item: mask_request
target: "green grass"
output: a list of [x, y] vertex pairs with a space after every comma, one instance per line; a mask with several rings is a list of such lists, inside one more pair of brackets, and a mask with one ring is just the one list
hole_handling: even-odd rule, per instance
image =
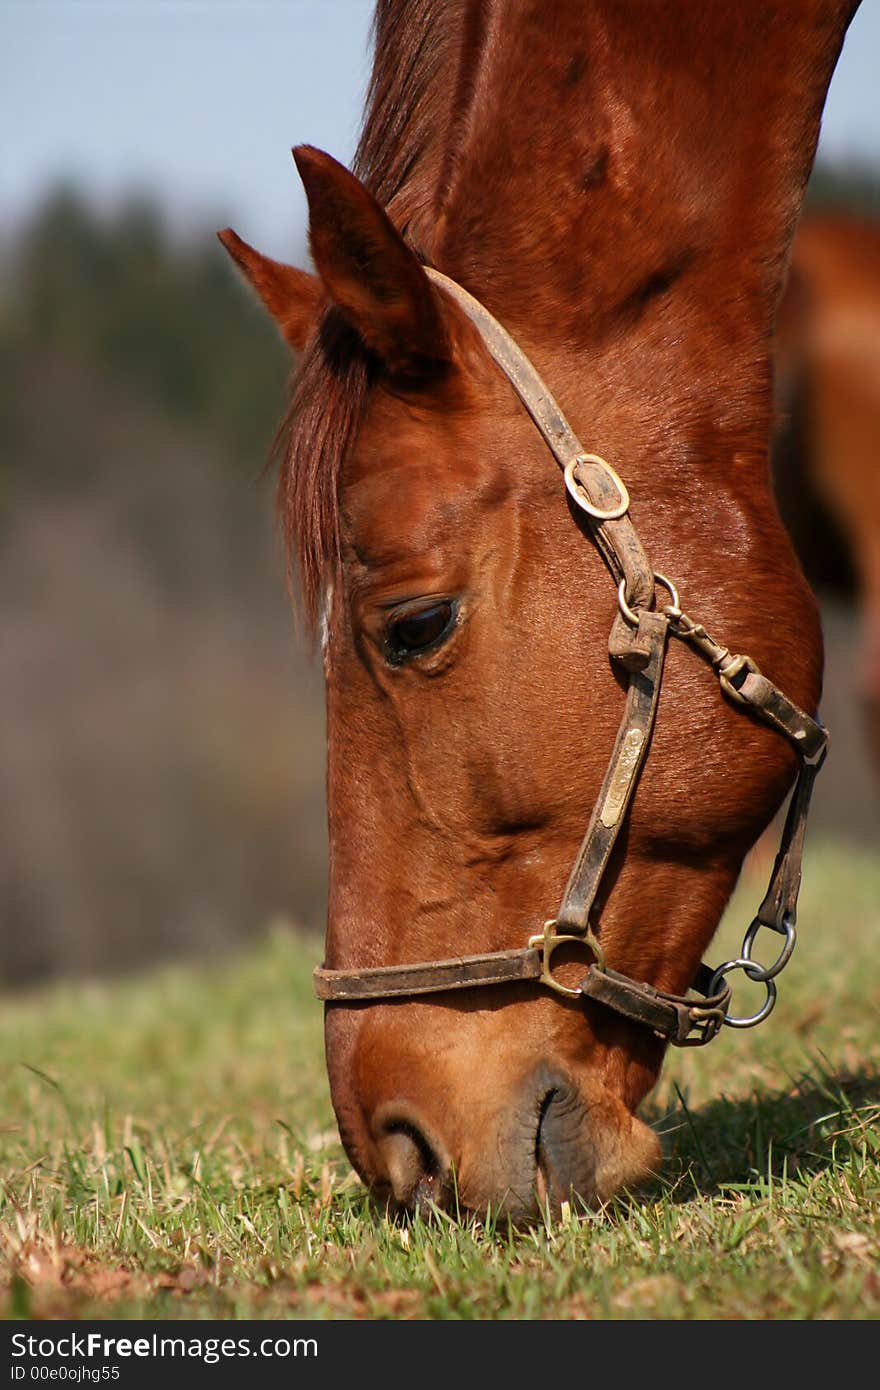
[[[279, 928], [255, 951], [210, 967], [173, 967], [124, 983], [68, 984], [4, 1002], [0, 1041], [0, 1299], [6, 1317], [605, 1318], [876, 1318], [880, 1313], [880, 1040], [875, 962], [880, 918], [880, 865], [876, 857], [824, 845], [809, 849], [801, 911], [801, 944], [780, 983], [780, 1000], [773, 1018], [753, 1033], [726, 1033], [708, 1049], [672, 1052], [648, 1110], [668, 1153], [665, 1176], [647, 1196], [516, 1232], [503, 1221], [389, 1217], [369, 1201], [339, 1148], [324, 1077], [320, 1008], [311, 995], [310, 971], [321, 947]], [[710, 959], [734, 955], [762, 886], [748, 870]]]

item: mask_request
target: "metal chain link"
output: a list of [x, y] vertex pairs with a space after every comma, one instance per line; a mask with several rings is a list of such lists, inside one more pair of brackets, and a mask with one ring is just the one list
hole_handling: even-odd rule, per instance
[[[762, 921], [756, 916], [746, 931], [740, 956], [724, 963], [714, 971], [710, 988], [714, 991], [730, 972], [741, 970], [752, 982], [764, 984], [767, 996], [761, 1007], [752, 1015], [738, 1016], [727, 1013], [724, 1018], [724, 1025], [734, 1028], [747, 1028], [755, 1026], [769, 1016], [775, 1006], [777, 995], [775, 979], [789, 961], [796, 943], [796, 924], [792, 918], [785, 916], [779, 925]], [[765, 967], [753, 959], [752, 952], [756, 936], [762, 927], [785, 936], [785, 942], [777, 958], [772, 965]]]

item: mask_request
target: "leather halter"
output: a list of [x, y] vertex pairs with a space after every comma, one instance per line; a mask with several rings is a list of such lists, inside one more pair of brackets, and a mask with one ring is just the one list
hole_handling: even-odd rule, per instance
[[[774, 980], [793, 950], [805, 825], [813, 783], [826, 753], [827, 735], [821, 724], [802, 711], [762, 674], [750, 657], [731, 654], [681, 609], [674, 584], [654, 571], [628, 516], [629, 496], [623, 481], [601, 457], [586, 452], [531, 362], [491, 314], [459, 285], [429, 266], [425, 273], [456, 302], [479, 331], [487, 349], [515, 389], [563, 471], [566, 489], [588, 519], [592, 535], [618, 587], [619, 609], [609, 639], [610, 655], [630, 672], [624, 712], [608, 768], [557, 913], [520, 949], [358, 970], [317, 967], [313, 977], [318, 998], [335, 1003], [398, 999], [518, 981], [538, 981], [564, 997], [593, 999], [677, 1045], [698, 1045], [711, 1041], [723, 1024], [742, 1027], [763, 1021], [777, 997]], [[631, 801], [650, 742], [659, 696], [665, 655], [670, 634], [686, 642], [710, 662], [728, 699], [787, 738], [802, 760], [767, 893], [746, 934], [741, 956], [715, 969], [701, 964], [688, 996], [667, 994], [610, 968], [590, 922], [596, 896]], [[729, 1016], [731, 992], [726, 976], [736, 968], [766, 985], [766, 1004], [750, 1019]], [[577, 988], [563, 985], [551, 972], [552, 955], [558, 947], [577, 944], [588, 947], [594, 958]], [[751, 955], [755, 936], [763, 926], [786, 937], [775, 965], [765, 969]], [[656, 610], [655, 586], [666, 589], [671, 601]]]

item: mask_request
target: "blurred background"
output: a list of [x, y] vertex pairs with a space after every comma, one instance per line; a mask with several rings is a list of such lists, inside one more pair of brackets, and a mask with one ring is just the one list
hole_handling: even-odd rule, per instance
[[[263, 472], [283, 406], [289, 363], [275, 332], [238, 282], [213, 232], [229, 223], [266, 253], [305, 265], [305, 206], [288, 148], [309, 141], [348, 161], [354, 150], [369, 67], [369, 0], [0, 0], [0, 803], [0, 985], [70, 972], [113, 972], [174, 954], [213, 953], [264, 931], [279, 915], [311, 928], [323, 926], [325, 869], [323, 702], [320, 673], [296, 638], [273, 515], [273, 478]], [[788, 426], [775, 451], [780, 501], [824, 606], [829, 655], [825, 716], [834, 733], [833, 754], [819, 784], [812, 833], [876, 845], [880, 836], [880, 737], [871, 735], [870, 690], [880, 712], [880, 634], [871, 648], [866, 595], [880, 592], [880, 555], [872, 560], [871, 534], [880, 548], [880, 476], [872, 450], [880, 414], [880, 10], [866, 4], [855, 19], [831, 89], [791, 292], [781, 324], [779, 394]]]

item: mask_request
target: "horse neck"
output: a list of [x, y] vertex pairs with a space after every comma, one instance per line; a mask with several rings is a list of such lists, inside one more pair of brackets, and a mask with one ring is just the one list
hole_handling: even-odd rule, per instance
[[[368, 166], [370, 142], [386, 151], [379, 189], [416, 247], [478, 295], [528, 347], [568, 351], [602, 397], [625, 387], [628, 399], [663, 396], [654, 414], [691, 424], [710, 409], [730, 456], [765, 458], [770, 421], [769, 363], [773, 319], [792, 236], [813, 158], [824, 96], [854, 4], [852, 0], [803, 0], [796, 6], [768, 6], [761, 0], [710, 6], [702, 0], [622, 6], [614, 0], [529, 0], [415, 0], [405, 21], [400, 0], [384, 0], [377, 15], [377, 62], [401, 69], [412, 113], [423, 125], [416, 142], [404, 119], [393, 140], [388, 125], [395, 80], [386, 72], [374, 76], [374, 102], [361, 151]], [[384, 90], [385, 114], [375, 96]], [[423, 87], [414, 77], [421, 62]]]

